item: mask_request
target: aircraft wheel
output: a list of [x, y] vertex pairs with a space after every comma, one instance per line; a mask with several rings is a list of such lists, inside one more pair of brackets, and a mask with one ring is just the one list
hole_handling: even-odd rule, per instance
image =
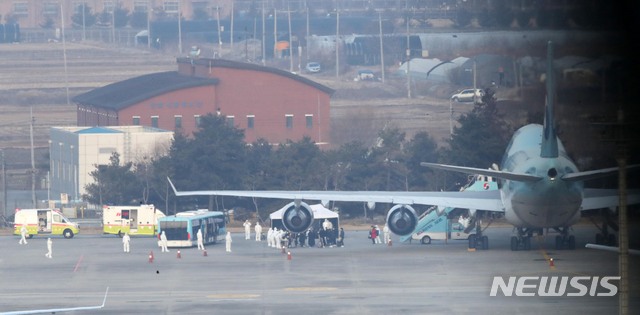
[[476, 235], [474, 234], [470, 235], [469, 234], [468, 240], [469, 244], [468, 247], [471, 248], [476, 248]]
[[423, 244], [429, 244], [431, 243], [431, 239], [428, 235], [424, 235], [426, 236], [422, 237], [421, 242]]
[[517, 251], [518, 249], [518, 241], [517, 237], [513, 236], [511, 238], [511, 250], [513, 251]]
[[557, 235], [555, 239], [555, 249], [558, 250], [564, 249], [563, 248], [563, 240], [562, 236], [558, 235]]
[[524, 250], [530, 250], [531, 248], [531, 238], [529, 237], [524, 237], [523, 240], [523, 244]]
[[609, 234], [607, 238], [607, 245], [611, 246], [615, 246], [617, 245], [616, 236], [613, 234]]
[[568, 237], [567, 248], [568, 249], [570, 250], [574, 250], [575, 248], [575, 236], [572, 235]]
[[482, 248], [483, 250], [487, 250], [489, 249], [488, 238], [487, 236], [483, 236], [482, 239]]

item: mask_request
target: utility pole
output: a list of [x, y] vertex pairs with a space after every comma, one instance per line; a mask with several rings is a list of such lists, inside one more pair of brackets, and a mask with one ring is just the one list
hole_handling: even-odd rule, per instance
[[[151, 47], [151, 35], [150, 24], [151, 14], [152, 10], [150, 1], [147, 1], [147, 39], [148, 37], [147, 44], [147, 48], [150, 49]], [[84, 1], [83, 4], [84, 6]]]
[[292, 41], [291, 16], [291, 12], [288, 1], [287, 3], [287, 7], [288, 25], [288, 29], [289, 49], [289, 59], [290, 67], [289, 71], [293, 73], [293, 48]]
[[232, 0], [231, 3], [231, 9], [230, 28], [230, 48], [232, 55], [234, 52], [234, 1]]
[[383, 36], [382, 25], [381, 12], [378, 12], [379, 18], [379, 27], [380, 47], [380, 53], [381, 71], [381, 75], [382, 83], [386, 82], [385, 81], [385, 72], [384, 57]]
[[217, 25], [218, 43], [218, 59], [222, 54], [222, 42], [221, 35], [220, 16], [220, 11], [219, 6], [216, 6], [217, 21]]
[[336, 80], [339, 80], [339, 45], [340, 41], [339, 32], [339, 10], [340, 9], [336, 8], [336, 34], [335, 45], [336, 57], [335, 55], [336, 61]]
[[35, 189], [36, 173], [35, 164], [34, 147], [33, 128], [35, 120], [33, 113], [32, 107], [31, 106], [30, 113], [31, 117], [30, 128], [30, 142], [31, 164], [31, 187], [32, 199], [33, 207], [38, 209], [37, 204]]
[[262, 39], [261, 43], [262, 53], [262, 58], [261, 56], [263, 66], [266, 66], [266, 59], [265, 52], [266, 54], [265, 40], [266, 36], [265, 23], [265, 15], [264, 0], [262, 2]]
[[408, 0], [407, 0], [406, 5], [406, 36], [407, 46], [406, 50], [407, 62], [407, 95], [410, 100], [412, 98], [411, 87], [411, 72], [410, 68], [411, 56], [410, 35], [409, 30], [409, 17], [408, 4]]
[[182, 1], [178, 0], [178, 54], [181, 55], [183, 50], [182, 49], [182, 38], [181, 23], [181, 19], [182, 15], [181, 12], [181, 2]]
[[8, 216], [7, 209], [7, 191], [6, 170], [6, 166], [5, 168], [6, 163], [4, 151], [0, 149], [1, 156], [2, 162], [2, 177], [3, 197], [3, 214], [6, 216], [4, 217]]

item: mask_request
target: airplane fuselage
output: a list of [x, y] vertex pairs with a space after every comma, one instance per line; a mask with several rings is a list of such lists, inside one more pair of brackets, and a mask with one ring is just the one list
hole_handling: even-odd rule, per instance
[[581, 182], [567, 182], [560, 179], [565, 174], [577, 172], [577, 167], [568, 156], [559, 139], [558, 140], [558, 157], [540, 157], [540, 147], [543, 130], [543, 125], [531, 124], [519, 129], [514, 135], [508, 147], [502, 162], [502, 170], [515, 173], [522, 173], [538, 176], [543, 179], [532, 182], [526, 182], [503, 180], [500, 184], [501, 197], [505, 208], [505, 218], [516, 227], [533, 228], [562, 227], [570, 226], [578, 221], [580, 217], [580, 207], [582, 202], [583, 186]]

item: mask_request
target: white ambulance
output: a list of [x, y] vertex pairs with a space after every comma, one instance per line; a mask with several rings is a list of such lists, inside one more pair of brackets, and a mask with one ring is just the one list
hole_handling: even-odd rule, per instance
[[165, 214], [160, 210], [156, 208], [152, 204], [148, 205], [144, 205], [137, 206], [107, 206], [103, 207], [103, 233], [117, 235], [121, 237], [126, 233], [130, 235], [146, 235], [153, 236], [156, 232], [159, 218], [165, 217]]
[[72, 223], [59, 211], [51, 209], [16, 209], [14, 224], [14, 235], [21, 235], [21, 226], [26, 225], [29, 238], [39, 234], [56, 235], [62, 235], [66, 238], [72, 238], [75, 234], [79, 233], [79, 228], [77, 223]]

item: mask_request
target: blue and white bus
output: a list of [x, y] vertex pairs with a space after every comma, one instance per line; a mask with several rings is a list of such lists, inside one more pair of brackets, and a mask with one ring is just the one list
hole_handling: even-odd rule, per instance
[[226, 233], [226, 224], [224, 212], [203, 210], [189, 211], [181, 212], [171, 216], [166, 216], [159, 219], [158, 230], [158, 240], [163, 230], [167, 238], [167, 247], [188, 247], [197, 246], [197, 231], [202, 228], [203, 240], [203, 244], [215, 244], [220, 236], [224, 237]]

